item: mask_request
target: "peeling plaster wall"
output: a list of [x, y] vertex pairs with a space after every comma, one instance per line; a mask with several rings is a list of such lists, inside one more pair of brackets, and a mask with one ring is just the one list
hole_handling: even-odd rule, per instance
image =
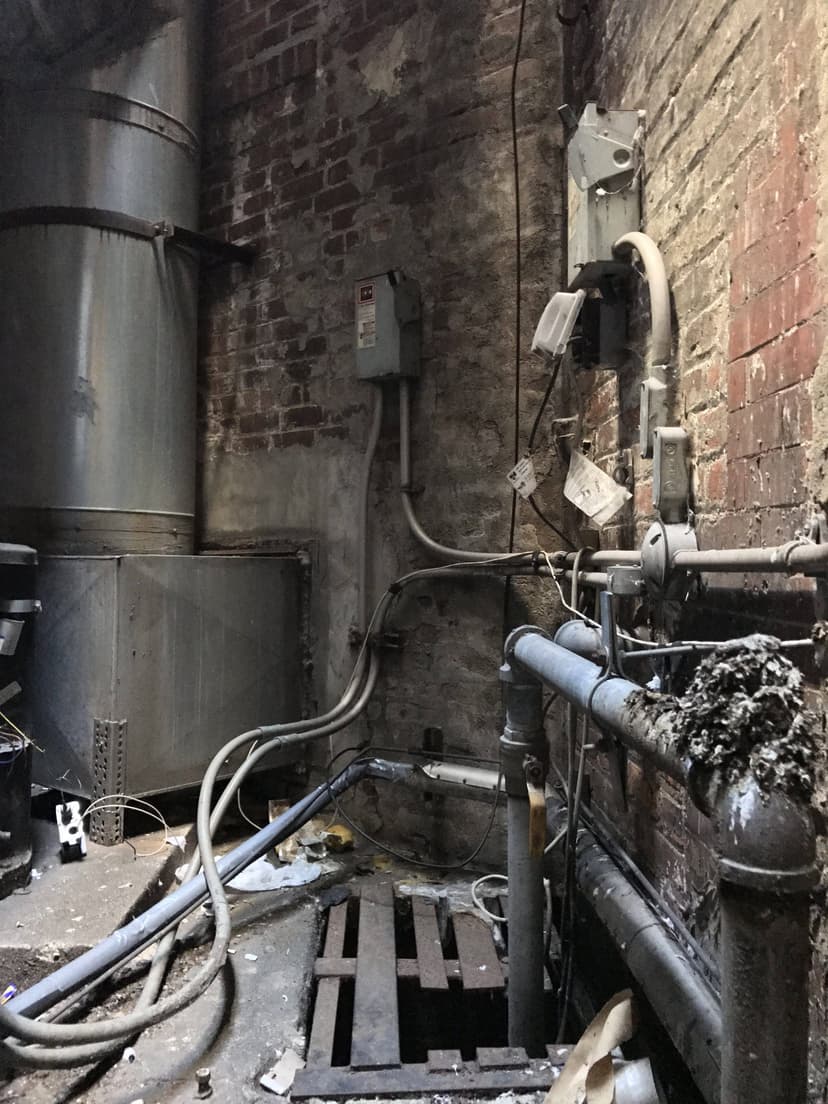
[[[252, 270], [218, 270], [204, 279], [202, 350], [202, 543], [211, 547], [306, 544], [313, 558], [313, 673], [318, 708], [327, 709], [340, 694], [355, 654], [347, 636], [355, 615], [358, 487], [375, 386], [355, 379], [353, 348], [353, 283], [358, 278], [398, 266], [421, 283], [424, 309], [424, 362], [413, 400], [413, 465], [422, 522], [436, 538], [464, 548], [506, 550], [509, 529], [514, 329], [514, 208], [509, 93], [519, 6], [502, 0], [336, 0], [323, 4], [297, 0], [216, 0], [210, 5], [203, 206], [205, 231], [255, 245], [260, 254]], [[371, 735], [377, 743], [416, 748], [439, 745], [458, 753], [494, 758], [501, 719], [497, 671], [502, 628], [503, 583], [481, 581], [419, 588], [403, 603], [394, 622], [403, 632], [403, 652], [390, 654], [366, 725], [343, 735], [339, 747]], [[542, 366], [528, 351], [532, 327], [549, 294], [561, 282], [561, 135], [554, 111], [560, 98], [560, 29], [551, 7], [531, 4], [517, 84], [522, 187], [524, 434], [546, 382]], [[370, 496], [372, 598], [400, 573], [428, 563], [406, 530], [398, 499], [398, 425], [396, 387], [391, 386]], [[486, 811], [438, 801], [410, 806], [395, 800], [366, 812], [366, 824], [392, 838], [457, 857], [480, 832]], [[517, 547], [553, 546], [521, 510]], [[511, 619], [527, 619], [522, 603], [539, 595], [541, 583], [518, 585]], [[554, 499], [559, 477], [555, 464], [547, 487]]]

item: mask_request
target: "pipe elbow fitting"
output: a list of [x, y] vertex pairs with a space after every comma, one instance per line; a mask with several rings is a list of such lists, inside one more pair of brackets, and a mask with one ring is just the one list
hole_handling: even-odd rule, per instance
[[621, 258], [633, 250], [637, 251], [644, 266], [650, 293], [651, 312], [651, 344], [650, 359], [653, 366], [665, 367], [670, 364], [672, 356], [672, 326], [670, 312], [670, 293], [664, 260], [656, 242], [645, 233], [634, 231], [621, 236], [613, 245], [613, 255]]
[[722, 789], [715, 807], [719, 852], [720, 877], [724, 882], [765, 893], [790, 894], [808, 892], [818, 879], [814, 824], [811, 810], [807, 804], [778, 790], [768, 793], [760, 789], [755, 779], [749, 776]]

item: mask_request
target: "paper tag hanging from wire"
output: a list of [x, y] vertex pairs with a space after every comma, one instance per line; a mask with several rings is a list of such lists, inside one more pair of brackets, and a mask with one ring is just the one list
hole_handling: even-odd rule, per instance
[[531, 455], [525, 455], [509, 472], [506, 478], [517, 493], [526, 500], [535, 492], [539, 482], [535, 470]]
[[563, 493], [565, 497], [599, 526], [605, 525], [632, 496], [627, 490], [580, 452], [573, 451]]

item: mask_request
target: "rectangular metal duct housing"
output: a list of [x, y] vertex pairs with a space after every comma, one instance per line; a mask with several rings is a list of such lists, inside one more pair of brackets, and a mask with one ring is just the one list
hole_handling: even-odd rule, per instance
[[294, 720], [302, 714], [304, 565], [296, 557], [127, 555], [94, 557], [42, 557], [39, 590], [44, 610], [37, 620], [28, 684], [34, 709], [34, 781], [88, 798], [114, 792], [149, 794], [196, 785], [214, 752], [229, 738], [258, 724]]

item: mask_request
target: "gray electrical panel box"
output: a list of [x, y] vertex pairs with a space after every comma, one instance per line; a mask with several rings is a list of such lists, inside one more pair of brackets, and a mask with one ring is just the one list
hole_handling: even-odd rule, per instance
[[568, 278], [571, 286], [587, 263], [612, 261], [612, 245], [623, 234], [640, 227], [640, 199], [638, 175], [640, 112], [633, 110], [602, 109], [596, 103], [587, 103], [568, 145]]
[[421, 352], [421, 309], [419, 284], [396, 269], [359, 280], [355, 287], [355, 345], [357, 374], [359, 378], [378, 380], [388, 378], [410, 377], [419, 375]]

